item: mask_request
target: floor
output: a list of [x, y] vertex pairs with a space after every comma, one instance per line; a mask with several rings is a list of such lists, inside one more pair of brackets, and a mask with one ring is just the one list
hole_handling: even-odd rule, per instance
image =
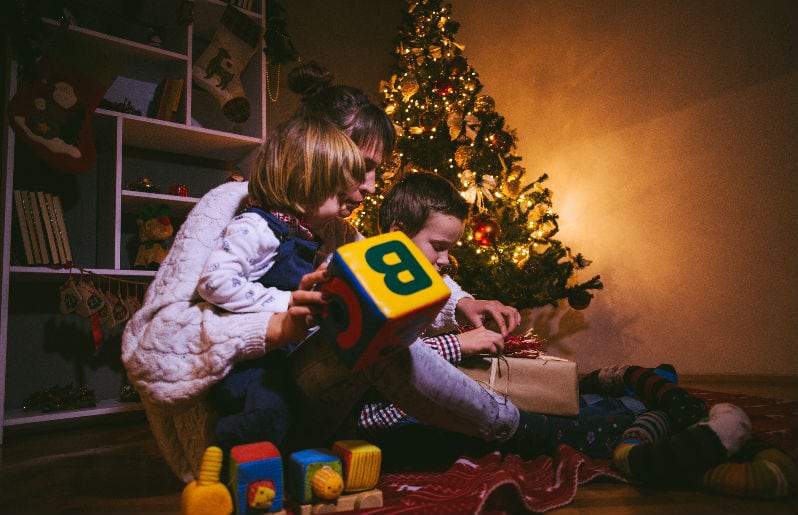
[[[179, 515], [183, 485], [172, 474], [160, 457], [145, 420], [140, 413], [89, 426], [18, 429], [8, 434], [0, 452], [0, 514], [152, 514]], [[594, 481], [580, 487], [573, 502], [566, 507], [548, 512], [552, 515], [742, 514], [798, 514], [797, 499], [776, 502], [743, 500], [691, 491], [657, 491], [609, 481]], [[798, 401], [798, 385], [793, 381], [720, 381], [709, 378], [683, 378], [682, 384], [699, 388]]]

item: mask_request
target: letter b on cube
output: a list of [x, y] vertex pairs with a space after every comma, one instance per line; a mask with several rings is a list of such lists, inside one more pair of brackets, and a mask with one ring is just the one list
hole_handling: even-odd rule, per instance
[[351, 369], [358, 369], [380, 360], [409, 345], [419, 336], [420, 331], [432, 321], [448, 299], [451, 293], [438, 272], [409, 238], [398, 230], [342, 246], [334, 254], [329, 266], [334, 278], [321, 289], [331, 298], [318, 322], [342, 362]]

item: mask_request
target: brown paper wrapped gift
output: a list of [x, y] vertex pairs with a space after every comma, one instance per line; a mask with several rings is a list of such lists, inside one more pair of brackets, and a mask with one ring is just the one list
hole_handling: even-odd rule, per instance
[[474, 356], [463, 358], [460, 368], [469, 376], [495, 392], [507, 397], [520, 409], [545, 414], [569, 416], [577, 415], [579, 411], [579, 400], [577, 366], [575, 362], [541, 353], [536, 357], [506, 357]]

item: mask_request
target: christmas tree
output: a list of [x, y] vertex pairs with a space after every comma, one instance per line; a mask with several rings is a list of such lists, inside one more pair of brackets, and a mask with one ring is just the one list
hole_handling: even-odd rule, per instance
[[557, 304], [558, 299], [566, 299], [574, 309], [586, 308], [594, 295], [589, 291], [603, 288], [599, 275], [581, 283], [576, 280], [576, 272], [591, 263], [553, 237], [558, 233], [558, 216], [553, 209], [551, 192], [544, 184], [548, 177], [545, 173], [531, 181], [516, 152], [516, 135], [497, 112], [494, 100], [485, 94], [477, 72], [470, 66], [463, 53], [464, 47], [454, 39], [460, 25], [451, 19], [451, 5], [437, 0], [409, 1], [400, 26], [395, 51], [397, 59], [390, 80], [380, 84], [386, 112], [394, 122], [398, 133], [397, 152], [383, 165], [376, 192], [351, 219], [365, 236], [377, 234], [377, 213], [382, 192], [405, 174], [423, 170], [439, 173], [453, 182], [473, 207], [463, 238], [452, 252], [452, 270], [447, 270], [464, 288], [478, 298], [495, 299], [521, 309]]

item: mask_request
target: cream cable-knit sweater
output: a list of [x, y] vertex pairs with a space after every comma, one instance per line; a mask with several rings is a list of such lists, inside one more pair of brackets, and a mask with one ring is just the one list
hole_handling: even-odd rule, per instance
[[[212, 442], [214, 415], [205, 401], [205, 396], [211, 386], [228, 374], [232, 366], [239, 361], [260, 357], [264, 354], [266, 329], [272, 313], [227, 313], [202, 300], [196, 292], [198, 280], [210, 251], [215, 247], [225, 228], [247, 196], [247, 183], [231, 182], [220, 185], [206, 194], [192, 210], [178, 232], [171, 248], [147, 291], [142, 306], [127, 323], [122, 338], [122, 358], [128, 377], [140, 395], [154, 436], [166, 460], [178, 477], [187, 483], [196, 478], [204, 451]], [[328, 253], [346, 242], [362, 238], [351, 225], [337, 218], [320, 233]], [[453, 295], [431, 327], [431, 331], [454, 325], [456, 303], [468, 295], [450, 278], [444, 277]]]

